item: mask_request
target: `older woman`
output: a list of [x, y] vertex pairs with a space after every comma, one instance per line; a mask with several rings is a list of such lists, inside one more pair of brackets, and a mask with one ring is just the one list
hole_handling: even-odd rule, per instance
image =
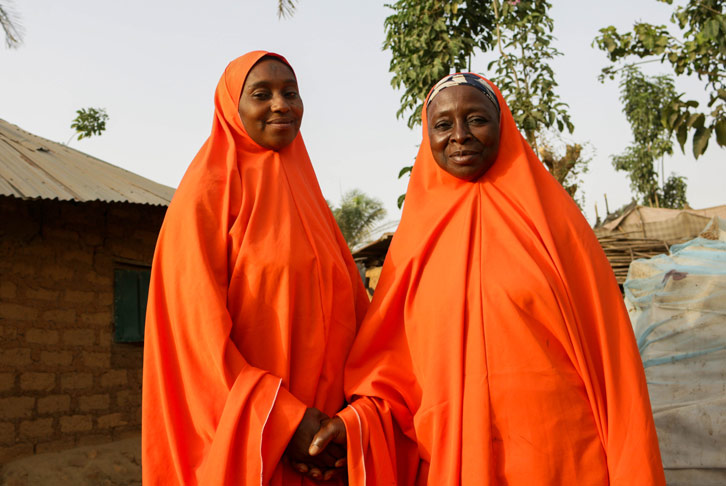
[[348, 444], [350, 484], [513, 485], [663, 485], [664, 479], [642, 366], [619, 290], [599, 243], [570, 197], [546, 171], [521, 135], [501, 94], [480, 76], [466, 73], [447, 76], [433, 88], [425, 105], [422, 143], [414, 166], [400, 226], [392, 242], [375, 295], [346, 365], [345, 388], [351, 405], [325, 424], [310, 446], [312, 454], [324, 449], [328, 441]]
[[284, 57], [256, 50], [231, 62], [220, 79], [215, 96], [215, 112], [211, 135], [192, 162], [171, 202], [157, 244], [149, 290], [144, 357], [142, 436], [144, 485], [219, 485], [300, 485], [312, 483], [281, 459], [285, 453], [292, 461], [309, 463], [321, 471], [332, 470], [345, 451], [332, 449], [322, 460], [307, 455], [308, 446], [321, 421], [343, 407], [342, 365], [369, 302], [354, 262], [321, 193], [299, 131], [303, 110], [296, 77]]

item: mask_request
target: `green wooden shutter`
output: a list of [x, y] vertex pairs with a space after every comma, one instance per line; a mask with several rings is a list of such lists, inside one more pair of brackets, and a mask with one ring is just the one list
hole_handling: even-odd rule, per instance
[[116, 269], [114, 273], [114, 311], [115, 333], [114, 337], [116, 342], [142, 342], [144, 338], [144, 327], [150, 276], [150, 269]]

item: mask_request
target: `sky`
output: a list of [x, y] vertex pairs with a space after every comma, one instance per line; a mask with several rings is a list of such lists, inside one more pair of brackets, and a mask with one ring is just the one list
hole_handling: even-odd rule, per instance
[[[284, 54], [296, 71], [305, 111], [301, 130], [324, 196], [335, 204], [346, 191], [356, 188], [381, 200], [388, 211], [387, 222], [401, 217], [395, 201], [405, 191], [407, 179], [397, 179], [399, 170], [413, 161], [421, 138], [421, 128], [408, 129], [405, 119], [396, 118], [402, 92], [391, 87], [390, 52], [382, 50], [385, 18], [393, 12], [378, 0], [301, 0], [292, 18], [278, 19], [275, 0], [208, 0], [204, 2], [181, 0], [128, 0], [124, 2], [89, 0], [16, 0], [12, 5], [25, 32], [23, 45], [13, 50], [0, 45], [0, 118], [37, 135], [59, 142], [166, 185], [176, 188], [190, 162], [211, 131], [214, 88], [228, 62], [248, 51], [262, 49]], [[590, 46], [600, 27], [613, 25], [625, 31], [638, 19], [667, 25], [670, 6], [654, 0], [552, 0], [556, 46], [563, 54], [552, 63], [561, 100], [568, 103], [575, 131], [564, 140], [587, 144], [591, 170], [583, 176], [584, 212], [590, 223], [605, 211], [605, 194], [611, 211], [632, 199], [627, 174], [613, 170], [610, 157], [623, 151], [631, 140], [630, 127], [622, 114], [617, 81], [598, 82], [598, 73], [607, 64], [605, 54]], [[705, 155], [695, 161], [689, 142], [684, 156], [677, 147], [676, 154], [664, 161], [666, 178], [672, 171], [687, 178], [689, 203], [694, 209], [726, 204], [726, 151], [712, 140]], [[111, 117], [102, 136], [76, 141], [70, 126], [78, 108], [103, 107]], [[690, 99], [705, 100], [704, 85], [694, 79], [678, 78], [675, 87]], [[475, 56], [471, 70], [486, 75], [487, 55]], [[648, 74], [668, 73], [667, 67], [656, 64], [647, 65]]]

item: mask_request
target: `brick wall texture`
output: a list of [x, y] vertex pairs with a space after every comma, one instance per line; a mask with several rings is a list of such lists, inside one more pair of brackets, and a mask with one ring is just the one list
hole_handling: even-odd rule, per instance
[[40, 200], [27, 201], [0, 196], [0, 464], [19, 456], [114, 440], [137, 434], [140, 429], [140, 413], [143, 345], [115, 343], [113, 318], [114, 270], [133, 263], [150, 265], [157, 236], [166, 208], [128, 203], [81, 203]]

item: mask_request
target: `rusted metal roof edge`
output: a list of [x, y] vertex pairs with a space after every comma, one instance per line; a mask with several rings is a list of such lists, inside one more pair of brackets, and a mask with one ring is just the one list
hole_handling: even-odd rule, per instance
[[0, 194], [0, 198], [4, 197], [27, 201], [41, 201], [73, 202], [80, 204], [91, 203], [95, 202], [112, 204], [110, 203], [133, 204], [160, 207], [168, 207], [169, 203], [164, 201], [158, 203], [148, 202], [134, 201], [127, 199], [110, 200], [106, 199], [87, 199], [81, 200], [74, 198], [66, 198], [35, 196], [31, 197], [25, 196], [20, 196], [12, 194]]
[[153, 205], [168, 206], [176, 189], [157, 182], [78, 150], [36, 135], [0, 118], [0, 141], [5, 142], [2, 146], [4, 165], [0, 170], [3, 175], [0, 185], [0, 194], [25, 199], [71, 200], [81, 202], [99, 201], [106, 202], [124, 202]]

